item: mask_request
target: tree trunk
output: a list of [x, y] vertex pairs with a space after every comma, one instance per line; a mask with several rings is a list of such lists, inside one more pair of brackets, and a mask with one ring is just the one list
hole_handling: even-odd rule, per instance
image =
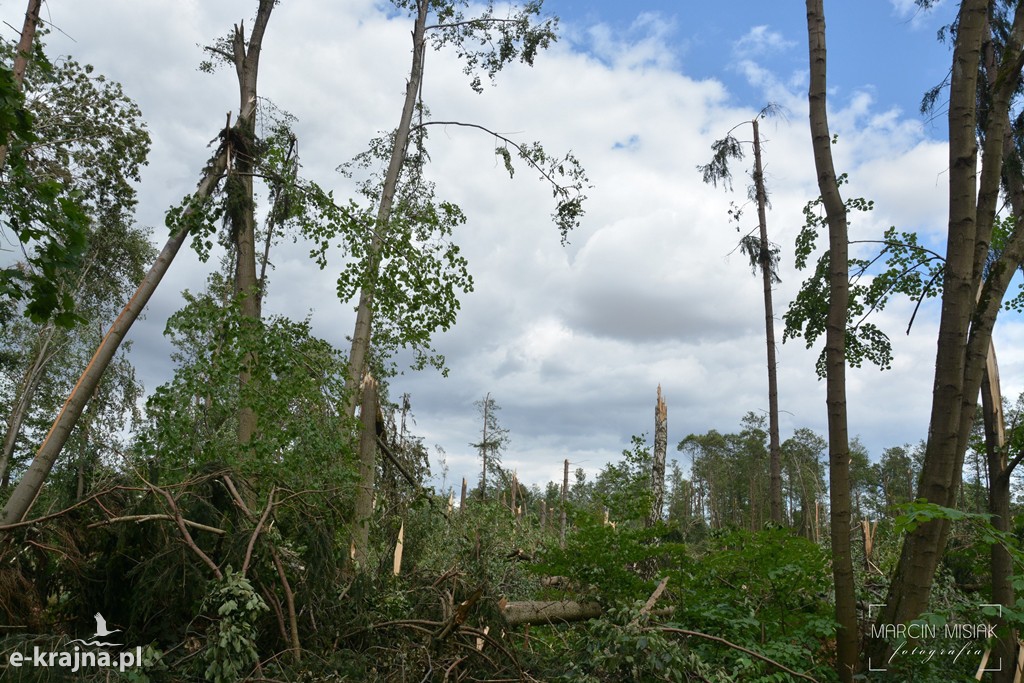
[[29, 410], [36, 390], [43, 377], [45, 367], [52, 356], [47, 353], [56, 331], [55, 325], [50, 321], [41, 329], [39, 335], [39, 347], [33, 355], [32, 361], [16, 391], [14, 408], [7, 422], [7, 428], [0, 452], [0, 489], [5, 489], [9, 484], [11, 464], [16, 441]]
[[564, 548], [566, 539], [567, 507], [568, 478], [569, 474], [569, 461], [565, 458], [564, 463], [563, 482], [561, 494], [560, 529], [560, 547]]
[[502, 611], [502, 615], [510, 626], [516, 626], [526, 624], [542, 624], [581, 621], [599, 617], [602, 613], [602, 608], [598, 602], [580, 602], [568, 600], [562, 601], [519, 601], [506, 603]]
[[[1009, 532], [1011, 519], [1010, 469], [1006, 450], [1005, 427], [997, 362], [994, 346], [990, 346], [990, 351], [981, 393], [985, 434], [986, 453], [989, 471], [989, 510], [994, 528], [1003, 532]], [[1012, 579], [1013, 569], [1011, 556], [1001, 543], [993, 543], [990, 550], [990, 565], [993, 603], [1011, 607], [1015, 600]], [[1010, 683], [1014, 680], [1015, 670], [1009, 663], [1015, 661], [1017, 642], [1016, 631], [1001, 619], [997, 621], [1001, 634], [993, 649], [993, 657], [1006, 665], [994, 667], [993, 683]]]
[[[239, 113], [232, 137], [232, 164], [228, 171], [227, 188], [227, 212], [236, 249], [235, 280], [235, 296], [240, 299], [241, 313], [245, 323], [255, 326], [260, 322], [262, 294], [259, 290], [256, 265], [254, 200], [253, 195], [253, 174], [257, 160], [255, 126], [258, 72], [262, 41], [269, 18], [275, 4], [274, 0], [260, 0], [258, 12], [247, 45], [243, 24], [235, 25], [232, 44], [234, 61], [239, 89]], [[254, 354], [247, 351], [239, 373], [240, 399], [237, 434], [240, 446], [248, 444], [256, 430], [257, 417], [247, 396], [247, 388], [252, 378], [252, 369], [258, 361]]]
[[770, 244], [768, 239], [766, 215], [767, 195], [764, 183], [758, 117], [752, 121], [754, 158], [755, 163], [754, 178], [759, 224], [759, 260], [763, 283], [769, 400], [770, 507], [771, 522], [780, 525], [785, 523], [782, 498], [782, 475], [776, 351], [773, 308], [772, 286], [775, 273]]
[[362, 398], [360, 419], [361, 423], [361, 434], [359, 450], [359, 484], [355, 504], [353, 527], [354, 560], [358, 569], [363, 570], [367, 568], [370, 523], [373, 512], [373, 499], [375, 483], [377, 442], [376, 438], [375, 421], [377, 401], [377, 383], [370, 373], [366, 373], [360, 388]]
[[[1020, 77], [1020, 42], [1024, 29], [1024, 9], [1017, 7], [1012, 32], [1004, 51], [985, 120], [983, 161], [980, 182], [978, 177], [977, 92], [982, 43], [986, 32], [988, 3], [983, 0], [964, 0], [960, 8], [954, 49], [949, 111], [949, 221], [945, 272], [928, 443], [916, 497], [948, 507], [955, 503], [965, 453], [991, 342], [991, 333], [1009, 280], [1024, 254], [1024, 232], [1015, 228], [999, 260], [988, 269], [989, 275], [983, 281], [1002, 175], [1002, 165], [1010, 99]], [[949, 526], [947, 519], [922, 524], [906, 536], [885, 605], [878, 618], [878, 625], [907, 623], [926, 609], [936, 569], [945, 547]], [[888, 644], [876, 637], [868, 650], [872, 662], [881, 662], [887, 658]]]
[[647, 526], [651, 527], [662, 519], [662, 511], [664, 503], [665, 473], [667, 442], [667, 406], [662, 397], [660, 384], [657, 390], [657, 397], [655, 411], [655, 430], [651, 482], [652, 501]]
[[480, 448], [482, 463], [482, 471], [480, 489], [481, 500], [486, 500], [487, 474], [487, 457], [488, 441], [487, 437], [488, 415], [490, 402], [489, 393], [485, 396], [483, 403], [483, 416], [482, 439]]
[[846, 404], [845, 363], [845, 335], [848, 311], [849, 289], [848, 260], [848, 234], [845, 205], [840, 194], [833, 163], [826, 105], [827, 57], [824, 14], [821, 0], [806, 0], [809, 43], [810, 73], [809, 103], [811, 132], [818, 183], [829, 226], [829, 302], [825, 347], [827, 378], [827, 402], [829, 442], [832, 564], [836, 598], [837, 644], [837, 671], [842, 682], [850, 683], [859, 667], [859, 639], [850, 533], [851, 509], [849, 466], [849, 442]]
[[429, 6], [428, 0], [417, 0], [417, 17], [413, 32], [413, 55], [404, 104], [383, 188], [373, 233], [368, 247], [366, 269], [361, 288], [349, 359], [348, 387], [349, 391], [348, 415], [353, 416], [358, 396], [355, 389], [367, 367], [372, 336], [373, 301], [383, 245], [402, 168], [405, 160], [413, 116], [423, 74], [425, 51], [425, 32]]
[[[39, 16], [42, 0], [29, 0], [22, 31], [16, 53], [13, 68], [13, 76], [15, 84], [21, 89], [31, 52], [39, 20]], [[8, 140], [0, 140], [0, 171], [5, 167], [8, 150]]]
[[206, 202], [225, 173], [227, 158], [226, 148], [222, 146], [205, 170], [203, 178], [181, 218], [182, 228], [170, 238], [134, 294], [110, 328], [65, 403], [25, 474], [13, 492], [0, 517], [0, 525], [19, 522], [23, 520], [42, 488], [43, 484], [88, 402], [94, 393], [102, 376], [125, 336], [146, 305], [190, 231], [188, 222], [195, 207]]

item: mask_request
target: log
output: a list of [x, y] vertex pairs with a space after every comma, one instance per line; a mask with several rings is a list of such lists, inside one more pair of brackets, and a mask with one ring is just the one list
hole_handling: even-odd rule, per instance
[[545, 624], [555, 622], [570, 622], [581, 621], [599, 617], [602, 612], [600, 605], [596, 601], [582, 602], [568, 600], [560, 601], [522, 601], [508, 602], [505, 606], [502, 613], [508, 624], [512, 626], [527, 624]]
[[[528, 625], [539, 625], [583, 621], [601, 616], [603, 612], [599, 604], [593, 601], [581, 602], [571, 600], [549, 601], [519, 601], [507, 602], [503, 600], [499, 604], [502, 614], [509, 626]], [[650, 610], [650, 614], [655, 617], [668, 617], [674, 613], [674, 607], [667, 607]]]

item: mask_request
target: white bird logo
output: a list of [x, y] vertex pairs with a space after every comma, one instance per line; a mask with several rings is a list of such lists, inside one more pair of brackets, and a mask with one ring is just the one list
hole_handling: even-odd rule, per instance
[[96, 632], [94, 637], [104, 637], [120, 631], [120, 629], [107, 630], [106, 620], [101, 613], [97, 612], [94, 616], [96, 623]]

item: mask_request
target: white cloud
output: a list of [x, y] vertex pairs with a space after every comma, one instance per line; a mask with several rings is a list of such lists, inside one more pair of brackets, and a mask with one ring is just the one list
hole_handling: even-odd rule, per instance
[[[531, 68], [512, 66], [482, 95], [473, 94], [452, 53], [428, 53], [424, 97], [436, 118], [478, 122], [522, 141], [542, 140], [552, 153], [571, 149], [584, 162], [594, 185], [583, 226], [564, 249], [550, 220], [551, 191], [524, 169], [509, 180], [486, 135], [455, 128], [431, 130], [431, 173], [441, 196], [459, 203], [471, 219], [457, 236], [477, 280], [454, 329], [436, 340], [452, 367], [449, 380], [428, 372], [395, 377], [391, 395], [411, 392], [419, 432], [448, 452], [451, 482], [473, 474], [474, 401], [491, 391], [513, 436], [506, 458], [527, 482], [560, 478], [563, 457], [594, 471], [621, 452], [632, 434], [650, 431], [655, 387], [660, 382], [669, 401], [670, 441], [710, 429], [734, 430], [745, 411], [762, 411], [767, 405], [760, 283], [734, 248], [738, 236], [726, 213], [730, 201], [745, 202], [746, 165], [737, 165], [735, 195], [704, 185], [695, 167], [710, 158], [710, 143], [736, 124], [753, 119], [759, 107], [734, 107], [722, 82], [689, 78], [678, 71], [675, 27], [657, 15], [642, 15], [625, 36], [599, 25], [573, 31], [582, 43], [559, 42]], [[163, 233], [161, 211], [193, 188], [213, 138], [237, 99], [232, 73], [199, 74], [197, 44], [224, 33], [239, 19], [237, 3], [100, 1], [54, 6], [54, 21], [78, 42], [50, 38], [119, 81], [141, 104], [156, 143], [141, 189], [140, 217]], [[269, 24], [261, 67], [261, 93], [297, 116], [304, 171], [344, 197], [352, 188], [332, 170], [397, 122], [410, 51], [408, 20], [382, 15], [370, 0], [339, 4], [281, 3]], [[832, 101], [838, 167], [851, 173], [850, 195], [876, 198], [876, 212], [858, 225], [876, 234], [893, 222], [927, 231], [941, 229], [944, 155], [918, 124], [882, 107], [866, 91]], [[748, 58], [738, 63], [750, 82], [789, 110], [789, 117], [761, 123], [772, 203], [768, 230], [783, 248], [782, 281], [776, 292], [776, 319], [780, 319], [804, 275], [793, 270], [790, 248], [802, 221], [801, 206], [817, 194], [807, 128], [803, 72], [779, 76]], [[851, 428], [875, 449], [922, 438], [928, 402], [930, 333], [923, 327], [902, 338], [905, 310], [885, 315], [897, 348], [897, 366], [887, 375], [870, 368], [851, 372]], [[275, 253], [267, 310], [302, 318], [312, 309], [316, 332], [344, 348], [351, 329], [351, 304], [336, 302], [333, 268], [321, 272], [306, 258], [306, 246], [284, 243]], [[171, 371], [161, 331], [184, 286], [199, 290], [212, 267], [183, 251], [134, 333], [134, 358], [150, 390]], [[780, 347], [780, 376], [784, 429], [806, 426], [825, 431], [824, 387], [812, 373], [816, 354], [797, 340]], [[750, 58], [794, 46], [763, 25], [752, 30], [735, 46]], [[115, 17], [123, 42], [105, 39]], [[1024, 361], [1006, 352], [1011, 368]]]
[[753, 26], [744, 36], [733, 43], [733, 54], [737, 57], [745, 57], [758, 56], [773, 53], [783, 52], [797, 46], [797, 42], [786, 39], [780, 32], [774, 31], [767, 25]]

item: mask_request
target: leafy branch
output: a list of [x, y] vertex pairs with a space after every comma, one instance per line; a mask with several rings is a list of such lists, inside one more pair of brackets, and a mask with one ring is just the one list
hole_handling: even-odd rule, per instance
[[568, 242], [568, 233], [578, 226], [584, 213], [583, 204], [587, 197], [582, 190], [592, 187], [580, 162], [571, 152], [560, 158], [550, 156], [539, 143], [521, 144], [482, 125], [455, 121], [426, 121], [415, 126], [413, 130], [433, 125], [466, 127], [480, 130], [501, 141], [505, 146], [496, 146], [495, 154], [501, 158], [510, 177], [514, 177], [515, 170], [508, 147], [512, 147], [524, 162], [539, 173], [541, 178], [551, 185], [553, 197], [558, 201], [552, 217], [558, 227], [563, 245]]

